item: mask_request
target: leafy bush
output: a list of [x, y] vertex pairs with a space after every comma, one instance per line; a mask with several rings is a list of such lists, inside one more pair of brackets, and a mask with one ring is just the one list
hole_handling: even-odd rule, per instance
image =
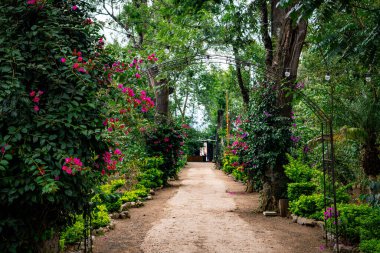
[[115, 179], [117, 180], [112, 180], [111, 183], [111, 192], [115, 192], [116, 191], [125, 185], [126, 181], [125, 179]]
[[115, 212], [119, 210], [122, 204], [122, 201], [119, 196], [118, 197], [115, 201], [111, 202], [104, 202], [104, 203], [106, 207], [109, 212]]
[[152, 169], [158, 169], [164, 164], [164, 160], [163, 157], [159, 156], [155, 156], [157, 157], [148, 157], [144, 158], [142, 162], [140, 163], [141, 171], [145, 172], [146, 171]]
[[284, 165], [285, 171], [286, 176], [291, 180], [294, 182], [309, 182], [317, 175], [322, 173], [318, 171], [318, 170], [310, 168], [310, 166], [306, 164], [302, 161], [302, 156], [298, 156], [297, 158], [293, 158], [292, 156], [288, 154], [287, 156], [289, 163], [286, 165]]
[[80, 241], [84, 239], [83, 235], [84, 227], [84, 221], [82, 216], [81, 215], [77, 215], [76, 217], [76, 221], [73, 225], [66, 228], [61, 234], [61, 240], [65, 241], [64, 242], [64, 244], [72, 244], [76, 242]]
[[302, 195], [297, 199], [299, 200], [291, 201], [289, 204], [289, 209], [293, 214], [298, 215], [303, 217], [312, 218], [320, 220], [322, 219], [322, 211], [324, 207], [324, 198], [322, 194], [314, 194], [308, 196]]
[[92, 222], [93, 228], [105, 227], [106, 226], [109, 224], [110, 224], [110, 216], [109, 218], [107, 207], [104, 205], [98, 205], [92, 213]]
[[290, 201], [295, 201], [302, 195], [311, 195], [316, 190], [316, 186], [314, 183], [310, 182], [303, 182], [299, 183], [289, 183], [288, 186], [288, 197]]
[[157, 188], [163, 185], [163, 173], [161, 170], [154, 168], [146, 170], [145, 171], [137, 176], [137, 178], [139, 182], [138, 184], [144, 186], [145, 188], [152, 189]]
[[222, 169], [225, 173], [230, 174], [234, 171], [235, 167], [233, 164], [236, 163], [238, 163], [239, 158], [238, 156], [227, 153], [225, 153], [223, 159], [222, 163], [223, 163]]
[[[103, 179], [100, 175], [103, 162], [94, 160], [94, 154], [103, 154], [108, 148], [105, 142], [99, 138], [102, 131], [102, 99], [99, 99], [99, 91], [106, 85], [104, 81], [103, 62], [109, 60], [98, 46], [100, 36], [98, 24], [85, 25], [84, 21], [88, 16], [89, 5], [83, 2], [78, 3], [80, 11], [72, 11], [68, 1], [37, 1], [33, 4], [23, 0], [1, 1], [0, 16], [0, 26], [7, 29], [0, 29], [0, 37], [3, 45], [0, 49], [0, 74], [1, 78], [0, 89], [0, 146], [5, 148], [0, 160], [0, 210], [1, 252], [15, 251], [20, 252], [36, 251], [44, 239], [44, 234], [52, 229], [58, 232], [65, 224], [69, 224], [71, 215], [82, 212], [84, 206], [91, 196], [87, 194]], [[64, 167], [64, 158], [76, 157], [76, 169]], [[87, 67], [82, 64], [90, 59], [94, 61]], [[82, 56], [79, 64], [79, 50]]]
[[[379, 223], [380, 225], [380, 209], [371, 207], [367, 205], [341, 204], [337, 206], [338, 210], [339, 230], [339, 235], [345, 243], [356, 244], [360, 243], [360, 248], [362, 252], [378, 252], [379, 248], [380, 236]], [[327, 221], [328, 227], [327, 225], [328, 232], [335, 228], [332, 225], [335, 219], [328, 219]]]
[[365, 216], [361, 217], [361, 221], [360, 238], [361, 241], [375, 239], [380, 240], [380, 208], [372, 208], [372, 210], [369, 216]]
[[146, 187], [137, 186], [141, 188], [139, 188], [132, 191], [128, 191], [124, 192], [123, 196], [121, 198], [122, 202], [133, 202], [145, 197], [147, 197], [149, 193], [149, 191]]
[[163, 177], [162, 177], [164, 184], [167, 184], [167, 181], [169, 178], [176, 177], [178, 172], [183, 164], [184, 163], [180, 161], [184, 153], [182, 149], [184, 144], [185, 130], [173, 123], [171, 124], [161, 124], [155, 127], [150, 128], [145, 131], [147, 153], [154, 156], [162, 157], [164, 162], [159, 168], [163, 173]]
[[361, 252], [364, 253], [380, 253], [380, 239], [373, 239], [369, 240], [364, 240], [360, 242], [359, 247]]
[[245, 172], [238, 168], [235, 168], [232, 172], [232, 176], [237, 180], [242, 182], [246, 182], [247, 178], [247, 176]]

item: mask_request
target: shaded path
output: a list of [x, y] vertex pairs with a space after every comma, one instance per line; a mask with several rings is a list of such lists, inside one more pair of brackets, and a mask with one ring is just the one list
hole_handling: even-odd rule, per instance
[[[247, 194], [243, 192], [245, 188], [242, 184], [235, 182], [220, 171], [214, 170], [211, 163], [190, 163], [180, 176], [181, 180], [179, 187], [173, 187], [158, 193], [154, 200], [147, 203], [146, 207], [131, 210], [132, 220], [119, 220], [115, 231], [111, 231], [105, 238], [97, 238], [95, 252], [116, 253], [120, 252], [133, 253], [228, 253], [250, 252], [254, 253], [267, 252], [299, 253], [304, 252], [320, 252], [319, 247], [322, 243], [321, 231], [317, 228], [304, 227], [296, 224], [292, 224], [290, 220], [278, 217], [265, 217], [261, 214], [255, 214], [251, 211], [258, 206], [258, 194]], [[162, 198], [159, 203], [156, 198]], [[164, 198], [168, 199], [165, 204]]]

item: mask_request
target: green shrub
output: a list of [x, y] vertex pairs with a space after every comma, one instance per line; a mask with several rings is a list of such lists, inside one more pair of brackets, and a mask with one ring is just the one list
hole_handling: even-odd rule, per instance
[[317, 187], [314, 183], [310, 182], [303, 182], [299, 183], [289, 183], [288, 186], [288, 199], [291, 201], [295, 201], [302, 195], [310, 195], [315, 191]]
[[359, 247], [361, 252], [364, 253], [380, 253], [380, 239], [373, 239], [369, 240], [364, 240], [360, 242]]
[[111, 192], [114, 192], [119, 189], [125, 185], [126, 181], [125, 179], [115, 179], [117, 180], [112, 180], [110, 184], [111, 184]]
[[102, 185], [99, 187], [102, 192], [106, 194], [110, 194], [113, 193], [120, 188], [125, 185], [125, 179], [115, 179], [117, 180], [112, 180], [110, 183]]
[[288, 154], [287, 157], [289, 161], [288, 165], [284, 165], [285, 171], [286, 176], [294, 182], [307, 182], [311, 181], [313, 177], [315, 177], [319, 174], [321, 174], [321, 172], [315, 169], [310, 168], [309, 166], [302, 161], [302, 156], [295, 158]]
[[[380, 232], [378, 231], [379, 226], [380, 216], [379, 211], [367, 205], [344, 204], [340, 204], [337, 208], [339, 213], [339, 234], [343, 239], [346, 242], [357, 244], [362, 240], [375, 239], [379, 239]], [[334, 219], [329, 219], [327, 229], [330, 230], [334, 228], [330, 225], [334, 222]]]
[[304, 196], [306, 195], [301, 195], [298, 200], [289, 202], [289, 209], [293, 214], [298, 215], [303, 217], [312, 218], [320, 220], [322, 219], [322, 211], [324, 208], [324, 198], [322, 194], [312, 194], [314, 195]]
[[122, 204], [122, 201], [119, 197], [116, 201], [112, 202], [108, 202], [104, 203], [109, 213], [110, 212], [115, 212], [119, 210]]
[[106, 226], [110, 223], [110, 218], [108, 214], [108, 211], [105, 205], [100, 205], [96, 207], [92, 214], [92, 222], [93, 228], [105, 227]]
[[232, 172], [232, 176], [237, 180], [239, 181], [246, 182], [247, 178], [247, 174], [243, 171], [242, 171], [239, 169], [235, 168]]
[[144, 171], [142, 172], [152, 169], [158, 169], [164, 164], [164, 160], [163, 157], [159, 156], [155, 156], [157, 157], [148, 157], [144, 158], [140, 165], [141, 167], [141, 171]]
[[148, 192], [147, 188], [142, 188], [134, 190], [134, 193], [140, 198], [142, 198], [147, 197], [149, 192]]
[[[108, 150], [107, 143], [100, 138], [100, 134], [103, 130], [104, 98], [99, 96], [102, 89], [107, 86], [104, 70], [104, 63], [111, 61], [96, 44], [101, 36], [99, 24], [85, 25], [83, 21], [88, 17], [93, 10], [85, 1], [37, 1], [33, 4], [23, 0], [1, 1], [0, 16], [0, 36], [1, 40], [0, 55], [1, 66], [0, 71], [0, 147], [5, 149], [0, 158], [0, 210], [0, 227], [1, 235], [0, 252], [36, 252], [48, 233], [53, 229], [59, 231], [70, 222], [70, 217], [83, 211], [84, 205], [92, 197], [89, 193], [106, 178], [101, 176], [103, 161], [93, 159]], [[66, 158], [79, 158], [85, 169], [73, 175], [62, 170]], [[73, 49], [80, 51], [85, 61], [92, 59], [92, 63], [79, 69], [86, 70], [86, 74], [73, 68], [78, 58]], [[71, 11], [71, 6], [76, 3], [81, 11]]]
[[223, 163], [222, 169], [225, 173], [230, 174], [234, 171], [235, 167], [232, 164], [236, 162], [238, 162], [239, 157], [238, 156], [225, 153], [224, 156], [222, 163]]
[[165, 185], [167, 184], [167, 180], [170, 178], [176, 177], [182, 163], [181, 160], [183, 156], [183, 148], [184, 142], [185, 130], [174, 122], [167, 124], [160, 124], [155, 126], [148, 129], [144, 132], [145, 136], [146, 152], [154, 156], [163, 158], [163, 163], [158, 167], [163, 173], [162, 179]]
[[80, 241], [83, 239], [84, 223], [83, 217], [81, 215], [77, 215], [76, 217], [76, 221], [73, 225], [68, 227], [62, 232], [61, 236], [61, 240], [65, 241], [64, 242], [64, 244], [72, 244], [76, 242]]
[[124, 192], [123, 196], [120, 198], [123, 203], [128, 202], [134, 202], [142, 198], [147, 197], [149, 193], [147, 188], [143, 187], [143, 188], [136, 189], [132, 191], [130, 191]]
[[123, 203], [128, 202], [134, 202], [138, 200], [139, 198], [137, 194], [133, 191], [127, 191], [129, 192], [125, 192], [121, 198], [121, 199]]
[[361, 241], [375, 239], [380, 240], [380, 209], [378, 208], [372, 208], [372, 210], [369, 216], [367, 216], [361, 217], [361, 221], [360, 238]]
[[138, 179], [140, 185], [144, 186], [145, 188], [152, 189], [157, 188], [163, 185], [163, 173], [161, 170], [154, 168], [153, 168], [145, 171], [139, 175], [138, 175], [137, 179]]

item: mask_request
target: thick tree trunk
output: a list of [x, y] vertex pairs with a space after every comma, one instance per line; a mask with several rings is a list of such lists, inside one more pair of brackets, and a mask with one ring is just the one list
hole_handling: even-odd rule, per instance
[[[306, 37], [307, 27], [307, 21], [301, 19], [298, 24], [294, 24], [290, 18], [286, 16], [287, 10], [277, 8], [278, 0], [275, 0], [271, 2], [271, 22], [272, 44], [268, 40], [268, 26], [265, 24], [267, 16], [267, 9], [266, 2], [262, 0], [260, 8], [262, 15], [262, 37], [267, 50], [266, 65], [267, 81], [273, 85], [277, 86], [280, 91], [277, 100], [276, 106], [280, 112], [278, 116], [282, 116], [287, 118], [291, 118], [292, 104], [292, 97], [286, 89], [281, 89], [281, 87], [292, 88], [296, 79], [299, 61], [304, 41]], [[286, 149], [283, 154], [279, 155], [273, 168], [266, 168], [263, 185], [261, 204], [263, 210], [278, 210], [278, 203], [279, 199], [283, 198], [286, 193], [288, 180], [284, 172], [283, 166], [286, 162]], [[290, 77], [284, 77], [285, 70], [290, 71]], [[274, 51], [273, 56], [271, 51], [273, 46]], [[287, 126], [290, 132], [290, 123]]]
[[155, 119], [156, 123], [160, 124], [164, 124], [168, 122], [169, 106], [169, 88], [167, 84], [167, 80], [165, 79], [163, 80], [158, 81], [160, 82], [155, 82], [155, 90], [156, 108]]
[[377, 175], [380, 175], [380, 162], [378, 145], [376, 144], [377, 138], [375, 131], [369, 130], [367, 131], [368, 137], [368, 138], [366, 142], [363, 147], [362, 162], [362, 166], [365, 173], [368, 177], [376, 178]]
[[[243, 100], [244, 106], [247, 110], [249, 106], [249, 91], [247, 87], [244, 84], [243, 77], [242, 79], [241, 67], [240, 63], [236, 62], [236, 70], [238, 83]], [[234, 56], [236, 60], [239, 56], [239, 52], [237, 47], [235, 46], [233, 46]]]
[[44, 241], [38, 246], [37, 253], [58, 253], [60, 252], [59, 247], [59, 235], [57, 232], [53, 237], [48, 240]]

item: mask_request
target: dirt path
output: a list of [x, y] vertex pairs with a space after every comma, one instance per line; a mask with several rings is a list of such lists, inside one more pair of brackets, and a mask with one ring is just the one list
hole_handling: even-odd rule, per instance
[[287, 253], [320, 252], [319, 246], [323, 244], [321, 231], [317, 228], [304, 227], [293, 223], [288, 219], [277, 217], [268, 218], [252, 212], [258, 206], [258, 194], [245, 194], [243, 185], [234, 181], [220, 171], [213, 169], [211, 163], [190, 163], [180, 176], [181, 180], [172, 187], [158, 192], [154, 200], [148, 202], [146, 207], [131, 210], [132, 219], [117, 221], [116, 230], [110, 232], [104, 237], [98, 237], [95, 243], [95, 253], [141, 253], [207, 253], [282, 252]]

